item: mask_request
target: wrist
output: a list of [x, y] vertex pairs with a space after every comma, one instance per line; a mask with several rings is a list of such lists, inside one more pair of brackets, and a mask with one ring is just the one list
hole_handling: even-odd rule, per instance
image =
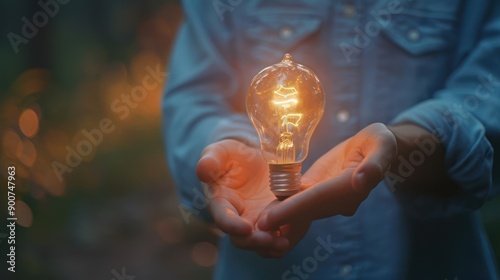
[[428, 141], [432, 141], [434, 147], [428, 147], [424, 152], [430, 156], [435, 153], [444, 152], [444, 147], [437, 137], [427, 130], [417, 125], [408, 123], [406, 124], [399, 124], [391, 126], [388, 126], [388, 128], [394, 135], [396, 139], [397, 143], [397, 154], [402, 156], [409, 155], [413, 152], [423, 148], [423, 145], [418, 143], [431, 143]]
[[441, 141], [437, 137], [427, 130], [417, 125], [408, 123], [387, 127], [395, 136], [397, 143], [397, 157], [391, 166], [391, 172], [399, 177], [397, 187], [401, 186], [412, 189], [417, 193], [437, 195], [438, 196], [448, 196], [456, 190], [456, 185], [449, 179], [444, 165], [445, 151], [445, 147]]

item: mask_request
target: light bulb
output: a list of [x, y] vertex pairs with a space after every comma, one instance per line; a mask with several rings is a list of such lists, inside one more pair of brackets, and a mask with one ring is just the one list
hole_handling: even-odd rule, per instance
[[281, 62], [265, 68], [254, 77], [246, 96], [246, 106], [247, 112], [259, 136], [262, 155], [269, 165], [271, 190], [278, 199], [282, 200], [300, 191], [301, 179], [301, 164], [307, 156], [311, 137], [324, 112], [325, 96], [320, 81], [312, 70], [293, 61], [291, 55], [286, 53]]

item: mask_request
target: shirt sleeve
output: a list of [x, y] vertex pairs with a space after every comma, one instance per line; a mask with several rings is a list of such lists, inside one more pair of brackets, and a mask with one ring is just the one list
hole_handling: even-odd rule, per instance
[[[445, 147], [445, 166], [449, 176], [459, 187], [459, 191], [451, 197], [446, 199], [417, 195], [409, 190], [405, 190], [404, 186], [396, 187], [395, 194], [406, 208], [415, 216], [425, 219], [430, 219], [451, 216], [477, 210], [490, 198], [500, 192], [500, 187], [497, 181], [493, 182], [494, 169], [499, 168], [493, 165], [493, 151], [492, 144], [498, 146], [500, 135], [500, 1], [491, 1], [489, 7], [484, 7], [485, 15], [484, 21], [477, 30], [468, 30], [468, 32], [478, 32], [479, 36], [470, 52], [461, 59], [461, 63], [449, 77], [445, 87], [436, 93], [434, 97], [403, 112], [393, 120], [393, 124], [404, 123], [414, 123], [430, 131], [438, 137]], [[468, 15], [479, 19], [478, 15]]]
[[229, 12], [213, 6], [211, 1], [183, 1], [185, 20], [179, 30], [169, 64], [169, 75], [163, 100], [162, 108], [163, 112], [163, 134], [166, 144], [167, 159], [171, 174], [176, 184], [180, 199], [182, 211], [189, 210], [203, 218], [209, 219], [206, 197], [195, 174], [195, 169], [201, 153], [206, 146], [217, 141], [228, 138], [237, 139], [253, 145], [258, 144], [257, 135], [246, 114], [241, 108], [244, 108], [242, 89], [239, 82], [237, 69], [233, 65], [234, 50], [232, 39], [230, 18], [224, 19], [218, 16]]

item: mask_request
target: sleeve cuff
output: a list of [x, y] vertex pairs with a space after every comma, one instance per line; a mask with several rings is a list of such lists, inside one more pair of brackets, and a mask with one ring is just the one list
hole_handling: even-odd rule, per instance
[[[445, 147], [445, 167], [450, 178], [457, 183], [460, 189], [455, 195], [446, 199], [416, 194], [402, 186], [394, 188], [394, 180], [386, 175], [386, 182], [404, 206], [414, 216], [425, 219], [432, 219], [442, 217], [447, 217], [470, 212], [476, 210], [484, 204], [487, 199], [492, 183], [493, 150], [485, 135], [485, 130], [482, 124], [470, 113], [449, 101], [437, 100], [430, 100], [419, 104], [403, 112], [394, 119], [392, 124], [411, 123], [421, 126], [431, 132]], [[423, 147], [419, 145], [422, 153], [430, 152]]]

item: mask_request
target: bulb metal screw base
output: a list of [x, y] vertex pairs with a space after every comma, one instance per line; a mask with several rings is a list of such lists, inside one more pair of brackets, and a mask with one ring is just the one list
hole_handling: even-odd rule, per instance
[[301, 163], [293, 163], [289, 164], [269, 164], [270, 178], [270, 186], [271, 190], [276, 197], [281, 201], [299, 192], [301, 184]]

